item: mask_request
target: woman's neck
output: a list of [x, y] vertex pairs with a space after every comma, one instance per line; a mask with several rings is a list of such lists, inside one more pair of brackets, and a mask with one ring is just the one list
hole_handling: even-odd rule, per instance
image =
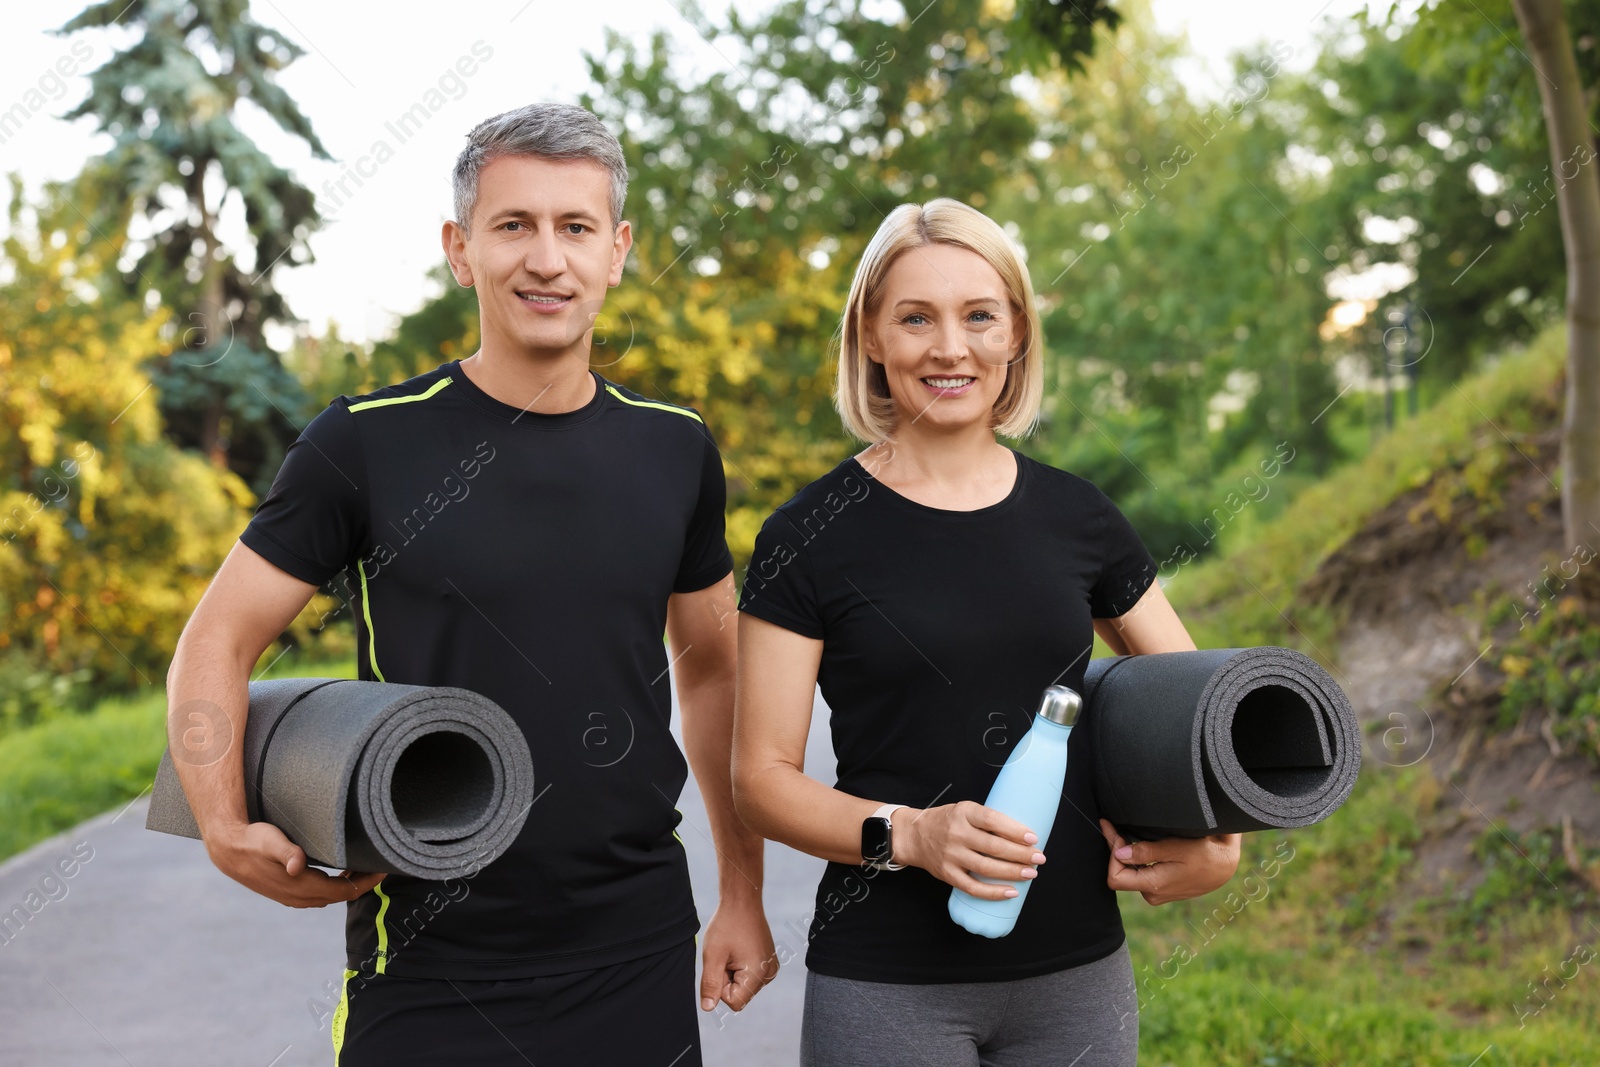
[[998, 442], [988, 427], [976, 426], [953, 432], [929, 432], [913, 424], [900, 426], [891, 438], [868, 447], [855, 458], [870, 475], [897, 493], [924, 505], [947, 510], [973, 510], [1000, 502], [1011, 492], [1016, 476], [1016, 464], [1009, 449]]

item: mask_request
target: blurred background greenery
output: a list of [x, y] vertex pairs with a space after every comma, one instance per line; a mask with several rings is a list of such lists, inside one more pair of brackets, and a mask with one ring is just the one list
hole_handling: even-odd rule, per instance
[[[1200, 646], [1291, 644], [1349, 672], [1391, 669], [1358, 653], [1361, 639], [1387, 638], [1395, 659], [1414, 630], [1372, 608], [1382, 592], [1415, 591], [1468, 652], [1431, 665], [1405, 722], [1358, 699], [1374, 745], [1357, 797], [1334, 821], [1291, 838], [1299, 851], [1249, 920], [1186, 968], [1200, 980], [1163, 983], [1142, 1040], [1156, 1063], [1472, 1063], [1484, 1044], [1517, 1063], [1596, 1062], [1595, 968], [1551, 982], [1548, 971], [1595, 937], [1600, 747], [1600, 612], [1566, 581], [1556, 471], [1565, 366], [1566, 263], [1536, 73], [1508, 0], [1484, 0], [1325, 23], [1313, 63], [1291, 70], [1271, 45], [1239, 53], [1223, 95], [1198, 94], [1181, 75], [1187, 44], [1158, 30], [1145, 0], [1059, 5], [1043, 0], [933, 0], [927, 17], [839, 0], [783, 0], [754, 14], [683, 12], [730, 65], [708, 74], [685, 63], [669, 37], [607, 36], [582, 100], [623, 137], [636, 249], [596, 328], [594, 364], [607, 378], [703, 412], [726, 457], [729, 540], [741, 570], [763, 517], [854, 449], [832, 408], [833, 336], [854, 265], [885, 211], [903, 201], [953, 196], [991, 213], [1024, 246], [1045, 322], [1049, 376], [1041, 431], [1018, 447], [1101, 485], [1139, 529]], [[476, 349], [476, 300], [436, 270], [437, 295], [370, 343], [297, 329], [288, 347], [270, 345], [271, 327], [303, 325], [273, 283], [275, 265], [303, 263], [322, 219], [316, 195], [238, 128], [240, 109], [259, 109], [316, 157], [327, 153], [277, 76], [302, 56], [301, 44], [254, 22], [246, 0], [91, 4], [62, 29], [69, 39], [120, 19], [126, 37], [68, 116], [93, 121], [112, 147], [32, 196], [14, 176], [0, 275], [0, 614], [0, 856], [143, 790], [160, 749], [161, 683], [181, 626], [302, 425], [332, 398], [396, 382]], [[349, 670], [351, 611], [330, 586], [261, 661], [262, 671]], [[1528, 744], [1550, 748], [1535, 777], [1472, 790], [1501, 820], [1465, 826], [1455, 789], [1480, 759], [1512, 766]], [[1600, 82], [1600, 2], [1564, 4], [1591, 126]], [[1214, 901], [1140, 912], [1129, 923], [1157, 949], [1191, 940]], [[219, 237], [217, 203], [230, 194], [243, 204], [248, 241]], [[1336, 1059], [1260, 1003], [1262, 993], [1313, 1030], [1339, 1035]], [[1425, 766], [1400, 755], [1423, 725], [1440, 748]], [[1270, 855], [1279, 838], [1256, 834], [1245, 867]]]
[[[1185, 46], [1156, 32], [1144, 2], [1078, 7], [1049, 34], [980, 0], [940, 0], [939, 17], [871, 19], [853, 4], [794, 0], [750, 20], [689, 14], [736, 67], [700, 78], [684, 74], [664, 34], [643, 43], [615, 34], [589, 62], [594, 88], [582, 100], [622, 133], [633, 177], [629, 208], [638, 237], [628, 274], [596, 326], [595, 364], [614, 380], [704, 411], [727, 457], [730, 543], [741, 565], [764, 515], [851, 450], [830, 403], [834, 330], [854, 263], [885, 211], [903, 200], [952, 195], [992, 213], [1024, 244], [1043, 309], [1050, 362], [1043, 428], [1020, 446], [1043, 460], [1094, 478], [1133, 520], [1157, 558], [1206, 558], [1274, 516], [1297, 494], [1561, 313], [1564, 276], [1559, 217], [1542, 192], [1549, 168], [1532, 67], [1500, 34], [1517, 32], [1505, 2], [1485, 22], [1438, 17], [1329, 23], [1310, 71], [1291, 74], [1269, 48], [1236, 57], [1235, 82], [1221, 99], [1197, 99], [1175, 72]], [[275, 82], [300, 47], [251, 21], [243, 0], [175, 8], [151, 3], [121, 16], [138, 37], [92, 73], [90, 94], [67, 115], [94, 121], [114, 146], [32, 200], [13, 177], [0, 330], [3, 372], [0, 603], [8, 618], [0, 668], [13, 682], [7, 722], [76, 691], [93, 698], [158, 679], [187, 612], [301, 426], [334, 396], [393, 383], [475, 350], [475, 295], [449, 284], [381, 340], [359, 344], [307, 333], [283, 352], [266, 344], [267, 327], [297, 322], [262, 263], [299, 262], [320, 221], [315, 196], [239, 131], [234, 114], [248, 104], [324, 154], [308, 119]], [[218, 236], [217, 202], [232, 194], [244, 203], [250, 246], [232, 248]], [[110, 22], [126, 5], [101, 3], [67, 23], [68, 35]], [[1198, 522], [1231, 493], [1253, 500], [1225, 525]], [[1589, 43], [1600, 5], [1576, 6], [1575, 37]], [[194, 40], [227, 57], [225, 77], [192, 58]], [[331, 606], [317, 603], [287, 640], [300, 644]], [[1288, 461], [1268, 483], [1260, 464]]]

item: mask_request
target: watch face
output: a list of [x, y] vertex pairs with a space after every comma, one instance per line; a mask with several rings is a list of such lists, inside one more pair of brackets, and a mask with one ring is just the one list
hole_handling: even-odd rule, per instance
[[890, 820], [880, 817], [869, 817], [863, 821], [861, 851], [864, 862], [887, 861], [891, 855]]

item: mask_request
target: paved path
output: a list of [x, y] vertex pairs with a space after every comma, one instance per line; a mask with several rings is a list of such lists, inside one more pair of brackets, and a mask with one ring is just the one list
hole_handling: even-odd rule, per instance
[[[326, 1067], [332, 1060], [328, 1024], [343, 968], [343, 906], [297, 912], [255, 895], [214, 870], [199, 843], [144, 830], [145, 799], [120, 812], [107, 812], [0, 865], [0, 916], [32, 898], [36, 913], [15, 933], [0, 927], [0, 1065], [7, 1067]], [[822, 862], [769, 841], [766, 853], [765, 905], [775, 939], [794, 961], [742, 1012], [701, 1015], [706, 1067], [795, 1064], [804, 982], [804, 938]], [[703, 803], [691, 777], [680, 802], [694, 893], [703, 923], [716, 903], [716, 867]], [[818, 698], [807, 759], [807, 771], [831, 783], [834, 761], [826, 730], [828, 711]]]

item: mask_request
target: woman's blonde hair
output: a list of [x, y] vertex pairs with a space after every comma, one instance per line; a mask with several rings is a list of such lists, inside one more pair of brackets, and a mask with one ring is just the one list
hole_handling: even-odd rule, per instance
[[896, 416], [884, 369], [865, 354], [863, 342], [866, 319], [879, 308], [888, 271], [901, 254], [916, 248], [941, 243], [964, 248], [982, 257], [998, 273], [1008, 293], [1013, 312], [1023, 320], [1017, 355], [1008, 366], [1006, 380], [992, 410], [991, 427], [1008, 438], [1031, 434], [1037, 422], [1043, 393], [1042, 333], [1029, 273], [1014, 243], [997, 223], [976, 209], [947, 197], [920, 204], [901, 204], [887, 216], [865, 250], [854, 277], [840, 327], [838, 373], [834, 400], [847, 432], [866, 443], [886, 440], [895, 428]]

